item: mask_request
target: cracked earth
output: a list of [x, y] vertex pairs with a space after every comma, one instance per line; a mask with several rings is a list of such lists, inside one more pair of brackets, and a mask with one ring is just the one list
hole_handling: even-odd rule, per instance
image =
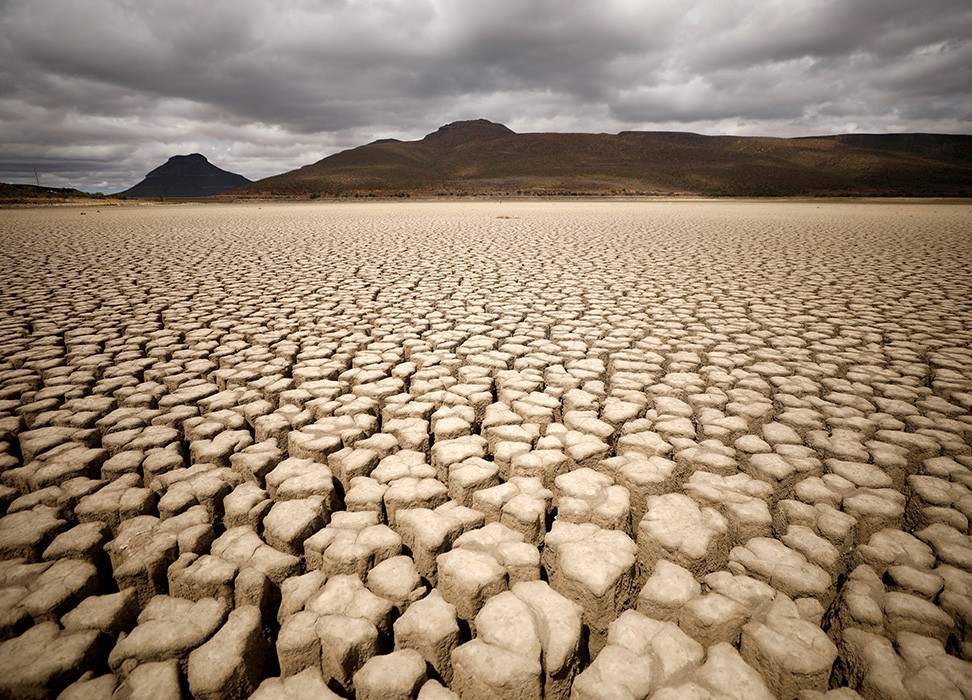
[[530, 698], [960, 698], [972, 695], [972, 221], [969, 205], [699, 202], [649, 203], [463, 203], [165, 206], [5, 210], [0, 222], [0, 697], [35, 698]]

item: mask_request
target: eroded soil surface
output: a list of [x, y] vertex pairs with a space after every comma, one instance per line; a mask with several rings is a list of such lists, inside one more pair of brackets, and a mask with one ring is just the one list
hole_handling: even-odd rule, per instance
[[972, 207], [959, 205], [696, 202], [655, 203], [477, 203], [131, 207], [0, 211], [0, 697], [127, 698], [173, 697], [552, 698], [969, 697], [972, 675]]

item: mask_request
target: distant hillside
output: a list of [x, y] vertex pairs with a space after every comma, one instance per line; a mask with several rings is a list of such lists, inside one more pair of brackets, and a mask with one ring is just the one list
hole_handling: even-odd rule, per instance
[[201, 154], [195, 153], [187, 155], [173, 156], [164, 164], [148, 173], [144, 179], [133, 187], [117, 194], [132, 198], [185, 197], [202, 197], [219, 194], [252, 182], [243, 176], [223, 170], [213, 165]]
[[622, 132], [618, 134], [550, 133], [516, 134], [503, 125], [481, 120], [449, 123], [418, 141], [406, 142], [384, 139], [330, 156], [311, 165], [252, 183], [232, 193], [241, 196], [503, 194], [676, 194], [729, 196], [972, 196], [972, 136], [927, 134], [847, 135], [800, 138], [713, 136], [676, 132]]
[[95, 195], [72, 188], [55, 188], [24, 184], [16, 184], [0, 183], [0, 203], [10, 204], [31, 203], [52, 203], [72, 201], [82, 199], [104, 199], [104, 195]]

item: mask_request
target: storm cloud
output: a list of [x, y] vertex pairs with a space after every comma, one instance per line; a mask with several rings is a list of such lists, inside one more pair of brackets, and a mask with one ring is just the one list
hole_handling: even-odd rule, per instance
[[30, 182], [36, 167], [44, 184], [110, 192], [126, 188], [175, 153], [201, 152], [219, 166], [254, 179], [298, 167], [342, 149], [383, 137], [418, 138], [452, 120], [484, 117], [518, 130], [615, 132], [626, 128], [788, 136], [852, 132], [972, 132], [972, 7], [967, 0], [699, 0], [695, 1], [579, 0], [211, 0], [0, 0], [0, 182]]

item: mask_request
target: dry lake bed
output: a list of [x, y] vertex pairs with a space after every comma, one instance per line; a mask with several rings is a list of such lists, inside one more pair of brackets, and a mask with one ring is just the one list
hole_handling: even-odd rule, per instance
[[972, 206], [959, 203], [683, 202], [521, 202], [118, 206], [2, 210], [0, 219], [0, 698], [196, 698], [529, 699], [971, 697], [972, 680]]

